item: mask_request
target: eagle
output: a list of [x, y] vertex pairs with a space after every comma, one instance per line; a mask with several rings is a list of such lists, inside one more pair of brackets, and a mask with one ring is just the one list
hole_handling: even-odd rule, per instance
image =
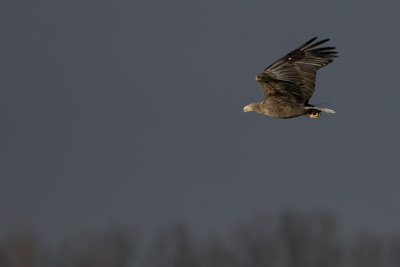
[[316, 74], [318, 70], [332, 62], [337, 55], [336, 48], [331, 46], [327, 47], [317, 47], [329, 41], [331, 39], [326, 39], [318, 41], [316, 36], [277, 61], [268, 67], [259, 74], [255, 78], [260, 84], [264, 94], [264, 101], [252, 103], [244, 107], [242, 111], [247, 112], [251, 111], [271, 117], [283, 119], [296, 117], [304, 115], [313, 118], [320, 118], [321, 112], [332, 113], [336, 112], [331, 109], [318, 107], [308, 103], [312, 96], [315, 89]]

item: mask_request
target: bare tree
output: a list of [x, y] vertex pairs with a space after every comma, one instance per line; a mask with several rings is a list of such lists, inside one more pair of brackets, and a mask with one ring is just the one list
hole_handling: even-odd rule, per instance
[[199, 266], [199, 261], [196, 254], [197, 254], [195, 246], [186, 229], [182, 224], [176, 224], [170, 228], [166, 229], [158, 234], [154, 243], [151, 247], [146, 259], [145, 265], [151, 267], [194, 267]]
[[400, 267], [400, 238], [399, 236], [395, 236], [391, 238], [390, 243], [390, 251], [389, 253], [392, 264], [392, 267]]
[[134, 253], [134, 242], [132, 236], [128, 233], [118, 228], [111, 228], [103, 235], [93, 237], [89, 238], [85, 248], [78, 252], [78, 267], [127, 267]]
[[352, 248], [350, 254], [350, 261], [353, 267], [374, 267], [387, 266], [384, 262], [384, 241], [379, 237], [365, 232], [358, 235]]
[[340, 241], [337, 238], [337, 223], [330, 214], [323, 212], [312, 214], [300, 213], [288, 210], [280, 214], [279, 232], [281, 239], [286, 260], [286, 266], [291, 267], [308, 267], [312, 266], [319, 267], [319, 266], [330, 267], [340, 266], [342, 262], [342, 258]]
[[200, 266], [205, 267], [231, 267], [238, 266], [238, 260], [237, 256], [220, 238], [216, 237], [212, 237], [202, 246], [202, 250], [200, 260]]
[[331, 267], [342, 266], [343, 263], [342, 246], [341, 242], [338, 238], [339, 234], [338, 232], [337, 223], [333, 216], [329, 213], [323, 212], [318, 212], [313, 220], [314, 244], [313, 266], [317, 267], [322, 266], [327, 267]]
[[34, 267], [34, 257], [36, 250], [36, 238], [28, 230], [24, 229], [15, 228], [6, 236], [1, 257], [2, 266], [7, 267]]
[[277, 265], [279, 260], [279, 252], [277, 244], [277, 238], [275, 234], [275, 230], [266, 216], [257, 216], [250, 222], [239, 227], [235, 235], [238, 246], [238, 251], [237, 253], [241, 262], [241, 266], [252, 267], [259, 267], [263, 266], [268, 267]]
[[285, 257], [287, 261], [286, 266], [291, 267], [304, 267], [309, 266], [310, 262], [311, 253], [312, 245], [312, 226], [304, 215], [297, 214], [292, 211], [286, 210], [280, 214], [279, 227], [279, 233], [282, 240], [283, 248], [285, 252]]

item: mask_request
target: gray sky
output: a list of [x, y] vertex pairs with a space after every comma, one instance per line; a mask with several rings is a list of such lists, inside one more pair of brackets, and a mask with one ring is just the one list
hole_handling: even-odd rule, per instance
[[[0, 94], [1, 143], [0, 230], [15, 221], [28, 221], [43, 234], [58, 236], [84, 228], [101, 227], [110, 223], [132, 226], [149, 233], [170, 222], [183, 219], [197, 233], [221, 232], [259, 212], [273, 213], [284, 207], [306, 210], [327, 209], [336, 213], [345, 229], [367, 228], [376, 231], [399, 231], [400, 220], [399, 139], [400, 94], [398, 84], [400, 5], [397, 1], [217, 1], [206, 0], [200, 1], [6, 1], [0, 10], [1, 39], [0, 46], [1, 87]], [[244, 105], [262, 99], [262, 92], [254, 78], [261, 70], [313, 36], [332, 39], [329, 44], [337, 47], [341, 57], [318, 73], [317, 89], [310, 103], [317, 104], [326, 103], [338, 113], [313, 120], [305, 117], [286, 120], [279, 120], [241, 111]]]

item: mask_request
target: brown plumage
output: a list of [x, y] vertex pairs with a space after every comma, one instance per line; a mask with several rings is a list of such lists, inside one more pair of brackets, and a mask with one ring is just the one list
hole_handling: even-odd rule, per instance
[[310, 40], [277, 61], [268, 67], [258, 75], [257, 74], [256, 79], [260, 84], [264, 94], [264, 101], [260, 102], [252, 103], [244, 107], [244, 112], [252, 111], [275, 118], [290, 118], [305, 115], [314, 118], [318, 118], [322, 112], [336, 113], [330, 109], [317, 107], [309, 104], [309, 100], [312, 96], [315, 89], [316, 72], [321, 68], [332, 62], [336, 55], [335, 47], [328, 47], [314, 48], [330, 40], [329, 39], [313, 42], [318, 38], [315, 37]]

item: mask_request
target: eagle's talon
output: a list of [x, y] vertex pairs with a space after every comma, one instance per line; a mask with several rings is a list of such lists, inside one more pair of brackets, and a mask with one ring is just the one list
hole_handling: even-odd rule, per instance
[[319, 113], [312, 113], [308, 116], [311, 118], [314, 118], [315, 119], [320, 117], [322, 115]]

